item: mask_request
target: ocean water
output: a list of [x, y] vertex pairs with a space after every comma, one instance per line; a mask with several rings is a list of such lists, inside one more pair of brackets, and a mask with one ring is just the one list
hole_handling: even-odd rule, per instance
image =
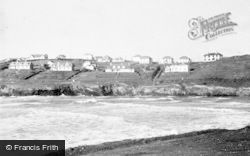
[[235, 98], [231, 97], [227, 98], [220, 97], [218, 98], [196, 97], [176, 97], [172, 96], [162, 97], [135, 97], [131, 98], [127, 97], [89, 97], [79, 96], [75, 97], [61, 96], [57, 97], [49, 96], [45, 97], [35, 96], [27, 97], [0, 97], [0, 140], [20, 139], [31, 140], [36, 139], [47, 140], [61, 139], [66, 141], [66, 147], [74, 147], [82, 145], [90, 145], [119, 140], [144, 138], [184, 133], [194, 131], [219, 128], [226, 129], [238, 129], [250, 124], [250, 98]]

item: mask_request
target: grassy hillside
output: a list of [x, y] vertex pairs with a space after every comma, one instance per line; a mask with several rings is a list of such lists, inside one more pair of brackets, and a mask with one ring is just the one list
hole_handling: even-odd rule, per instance
[[166, 73], [158, 79], [158, 83], [159, 82], [163, 84], [165, 83], [174, 82], [173, 81], [182, 83], [183, 82], [193, 82], [198, 84], [213, 85], [230, 86], [234, 87], [245, 86], [250, 86], [250, 55], [245, 55], [243, 56], [233, 56], [235, 57], [224, 58], [220, 60], [212, 62], [199, 62], [191, 63], [190, 68], [190, 72], [188, 73]]
[[[222, 59], [218, 61], [212, 62], [194, 62], [190, 64], [190, 72], [186, 73], [164, 73], [156, 80], [156, 84], [181, 83], [191, 83], [207, 85], [215, 85], [224, 86], [239, 87], [243, 86], [248, 87], [250, 86], [250, 55], [246, 55], [242, 56], [236, 56]], [[42, 72], [23, 82], [29, 83], [34, 82], [44, 83], [45, 85], [49, 83], [69, 83], [92, 84], [122, 83], [124, 83], [135, 86], [144, 85], [153, 85], [151, 78], [154, 71], [158, 64], [146, 65], [136, 64], [132, 64], [131, 67], [135, 69], [136, 73], [108, 73], [102, 72], [106, 67], [109, 63], [98, 63], [97, 65], [100, 71], [86, 72], [82, 72], [72, 77], [71, 79], [67, 80], [68, 78], [77, 73], [77, 71], [67, 72], [54, 72], [50, 71]], [[19, 83], [20, 80], [24, 80], [24, 79], [35, 71], [15, 70], [4, 69], [0, 71], [0, 77], [1, 83]], [[85, 60], [66, 60], [75, 64], [75, 70], [79, 70]], [[32, 62], [38, 67], [47, 62], [46, 60], [41, 60]], [[162, 64], [160, 68], [163, 68]]]

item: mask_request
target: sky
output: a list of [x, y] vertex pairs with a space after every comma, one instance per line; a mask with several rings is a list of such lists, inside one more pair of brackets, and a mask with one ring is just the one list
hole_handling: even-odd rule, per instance
[[[151, 56], [155, 62], [165, 56], [171, 56], [176, 59], [182, 56], [187, 56], [196, 61], [202, 60], [204, 54], [211, 52], [220, 52], [226, 57], [238, 55], [250, 54], [250, 0], [137, 0], [0, 0], [0, 59], [22, 57], [27, 57], [33, 54], [48, 54], [49, 58], [54, 58], [62, 53], [69, 58], [81, 58], [85, 53], [90, 53], [96, 56], [101, 56], [108, 55], [112, 57], [123, 57], [130, 60], [136, 54]], [[191, 29], [188, 24], [189, 20], [193, 18], [202, 17], [205, 19], [224, 13], [231, 12], [230, 19], [238, 25], [234, 27], [234, 33], [222, 36], [210, 41], [206, 41], [202, 38], [195, 40], [191, 40], [188, 36], [188, 31]]]

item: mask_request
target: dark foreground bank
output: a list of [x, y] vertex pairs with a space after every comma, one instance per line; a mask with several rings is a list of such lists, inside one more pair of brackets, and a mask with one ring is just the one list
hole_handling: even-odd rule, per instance
[[96, 155], [119, 155], [130, 156], [149, 155], [176, 156], [174, 155], [197, 156], [206, 155], [210, 156], [221, 155], [234, 156], [236, 155], [241, 156], [245, 156], [250, 155], [250, 126], [237, 130], [232, 130], [218, 129], [187, 133], [185, 134], [150, 138], [146, 139], [132, 140], [128, 140], [106, 143], [90, 146], [80, 146], [75, 148], [67, 149], [66, 152], [66, 156]]
[[235, 88], [231, 87], [215, 86], [199, 85], [192, 83], [193, 84], [178, 83], [174, 83], [162, 85], [150, 86], [137, 86], [129, 85], [122, 83], [111, 84], [93, 85], [81, 84], [71, 83], [66, 84], [60, 84], [44, 85], [28, 84], [0, 85], [0, 96], [30, 96], [34, 95], [47, 96], [58, 96], [62, 95], [73, 96], [79, 95], [92, 96], [141, 96], [145, 95], [160, 96], [169, 96], [167, 95], [174, 96], [250, 96], [250, 87], [241, 87]]

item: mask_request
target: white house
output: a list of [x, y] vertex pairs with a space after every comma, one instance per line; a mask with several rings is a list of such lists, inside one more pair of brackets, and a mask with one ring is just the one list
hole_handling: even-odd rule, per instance
[[141, 58], [139, 62], [141, 64], [148, 64], [152, 63], [152, 58], [148, 56], [141, 56]]
[[94, 58], [92, 54], [88, 53], [84, 55], [83, 58], [83, 59], [88, 60], [93, 60]]
[[82, 68], [84, 68], [90, 70], [95, 70], [96, 68], [96, 64], [94, 64], [89, 61], [85, 61], [82, 66]]
[[141, 64], [148, 64], [152, 63], [152, 58], [148, 56], [147, 56], [136, 55], [132, 58], [133, 62], [137, 62]]
[[223, 55], [219, 53], [208, 53], [204, 55], [204, 60], [205, 62], [209, 62], [219, 60], [223, 57]]
[[141, 55], [137, 55], [133, 56], [132, 60], [134, 61], [132, 62], [140, 62], [141, 58]]
[[166, 73], [169, 72], [189, 72], [189, 64], [171, 64], [173, 65], [168, 65], [165, 67], [165, 71]]
[[173, 58], [169, 56], [167, 56], [163, 57], [160, 61], [160, 64], [171, 64], [175, 61], [174, 60]]
[[55, 71], [73, 71], [73, 64], [68, 62], [58, 62], [53, 64], [52, 63], [50, 70]]
[[178, 63], [184, 64], [191, 63], [191, 59], [186, 56], [182, 56], [181, 58], [180, 56], [180, 60], [179, 58]]
[[104, 71], [107, 72], [134, 72], [134, 68], [133, 70], [130, 66], [130, 63], [126, 62], [112, 62], [111, 64], [110, 62], [110, 66]]
[[28, 58], [26, 59], [29, 60], [43, 60], [48, 59], [48, 55], [46, 54], [35, 54], [33, 55], [32, 55]]
[[115, 58], [111, 61], [114, 62], [125, 62], [125, 60], [123, 58], [119, 57], [117, 58]]
[[16, 61], [18, 62], [11, 62], [9, 65], [9, 69], [19, 69], [32, 70], [33, 68], [33, 63], [29, 62], [24, 61], [26, 62], [20, 62]]

